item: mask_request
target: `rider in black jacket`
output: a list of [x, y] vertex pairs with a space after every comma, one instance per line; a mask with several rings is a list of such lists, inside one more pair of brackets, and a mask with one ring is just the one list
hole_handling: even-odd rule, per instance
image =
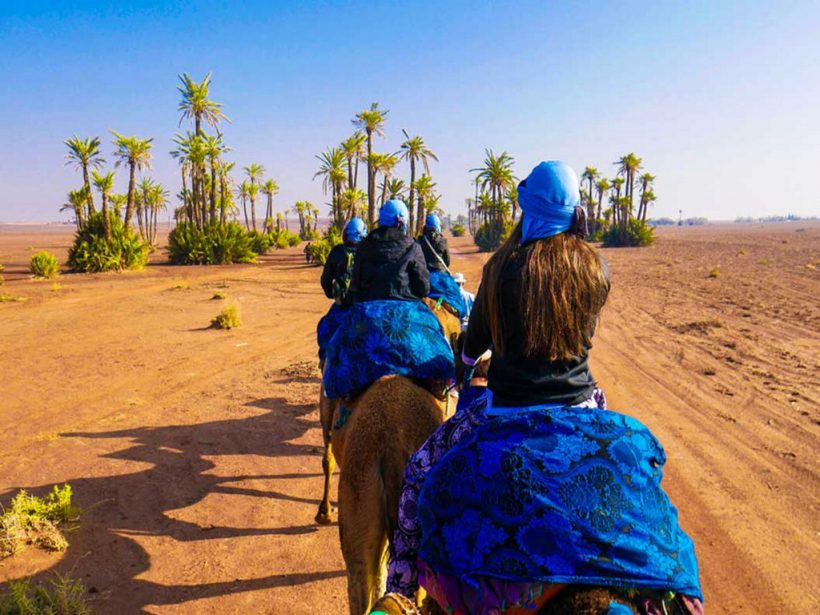
[[421, 237], [417, 240], [423, 251], [428, 270], [447, 272], [450, 264], [450, 258], [447, 241], [441, 233], [441, 223], [439, 217], [432, 213], [427, 216], [423, 233]]
[[379, 227], [371, 232], [358, 248], [351, 286], [351, 290], [354, 301], [367, 301], [393, 299], [402, 300], [421, 300], [429, 294], [429, 272], [420, 246], [405, 233], [409, 214], [406, 206], [402, 201], [395, 199], [384, 203], [379, 212]]

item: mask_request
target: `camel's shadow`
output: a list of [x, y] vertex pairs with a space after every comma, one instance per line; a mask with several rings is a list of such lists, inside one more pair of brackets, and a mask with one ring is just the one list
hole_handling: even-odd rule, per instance
[[[210, 457], [248, 455], [275, 457], [308, 455], [316, 457], [316, 467], [320, 467], [321, 447], [287, 442], [299, 438], [319, 423], [304, 416], [316, 409], [314, 405], [292, 405], [280, 397], [255, 400], [246, 405], [268, 411], [260, 415], [188, 425], [137, 428], [106, 432], [78, 432], [60, 434], [66, 438], [103, 439], [128, 439], [130, 446], [101, 457], [148, 464], [146, 469], [133, 473], [91, 478], [69, 478], [77, 504], [85, 509], [79, 529], [69, 536], [69, 551], [53, 570], [80, 579], [99, 596], [91, 599], [95, 610], [121, 613], [141, 613], [147, 605], [169, 605], [232, 593], [296, 585], [344, 576], [344, 570], [319, 572], [310, 571], [215, 583], [165, 585], [141, 578], [151, 567], [151, 556], [133, 537], [165, 537], [181, 542], [237, 538], [249, 536], [298, 535], [320, 531], [311, 521], [319, 500], [295, 496], [277, 488], [282, 481], [322, 476], [321, 472], [222, 476], [208, 473], [217, 466]], [[304, 508], [303, 518], [307, 523], [283, 527], [231, 527], [221, 525], [217, 517], [204, 526], [177, 518], [167, 513], [197, 504], [211, 494], [240, 495], [292, 502]], [[35, 486], [21, 485], [8, 490], [1, 498], [5, 504], [20, 487], [39, 495], [51, 489], [51, 484]], [[273, 490], [244, 487], [236, 484], [247, 480], [260, 481], [263, 486], [270, 484]], [[166, 568], [179, 563], [162, 562]]]

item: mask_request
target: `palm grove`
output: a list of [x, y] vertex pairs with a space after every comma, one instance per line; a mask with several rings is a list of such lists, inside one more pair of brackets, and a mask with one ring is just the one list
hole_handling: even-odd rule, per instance
[[[187, 74], [179, 75], [180, 126], [187, 121], [189, 129], [174, 136], [171, 155], [179, 165], [180, 188], [173, 214], [176, 223], [168, 238], [168, 251], [172, 264], [216, 264], [252, 261], [271, 248], [283, 248], [310, 240], [309, 251], [319, 263], [340, 239], [343, 226], [353, 216], [362, 216], [371, 228], [376, 224], [378, 204], [395, 197], [408, 202], [410, 233], [421, 233], [427, 212], [439, 211], [440, 196], [430, 171], [430, 163], [439, 160], [421, 136], [403, 131], [398, 152], [377, 151], [379, 139], [384, 137], [389, 112], [375, 102], [352, 117], [353, 134], [316, 156], [319, 165], [313, 179], [321, 178], [323, 191], [329, 198], [329, 226], [319, 234], [320, 208], [305, 200], [275, 212], [275, 200], [280, 188], [261, 163], [251, 163], [241, 169], [241, 181], [236, 180], [236, 163], [226, 158], [230, 151], [220, 127], [229, 121], [220, 103], [210, 99], [211, 73], [198, 83]], [[78, 228], [69, 256], [69, 265], [76, 271], [101, 271], [143, 267], [157, 245], [158, 217], [169, 205], [169, 191], [145, 174], [151, 167], [154, 139], [124, 135], [111, 130], [114, 169], [106, 169], [100, 137], [66, 139], [67, 162], [82, 172], [82, 186], [70, 192], [61, 210], [71, 212]], [[653, 189], [654, 176], [642, 170], [642, 160], [632, 153], [619, 158], [615, 177], [608, 179], [591, 166], [581, 175], [581, 194], [595, 238], [609, 245], [646, 245], [652, 238], [646, 219], [648, 208], [656, 199]], [[451, 229], [457, 236], [469, 230], [482, 250], [494, 250], [509, 233], [520, 216], [512, 156], [487, 149], [482, 166], [471, 170], [475, 192], [467, 201], [467, 217], [459, 216]], [[128, 175], [127, 193], [114, 193], [115, 172], [120, 168]], [[290, 232], [289, 213], [297, 220], [298, 233]]]
[[[646, 246], [653, 242], [652, 228], [647, 223], [648, 208], [657, 200], [654, 190], [655, 175], [643, 171], [643, 160], [631, 152], [621, 157], [614, 164], [617, 168], [614, 178], [608, 179], [593, 167], [586, 167], [580, 178], [581, 205], [585, 208], [592, 241], [603, 241], [605, 246]], [[466, 225], [481, 250], [494, 250], [508, 236], [520, 215], [517, 190], [518, 179], [514, 175], [512, 168], [514, 160], [506, 151], [498, 155], [488, 148], [482, 166], [470, 170], [475, 174], [473, 182], [475, 193], [466, 199], [467, 209]]]

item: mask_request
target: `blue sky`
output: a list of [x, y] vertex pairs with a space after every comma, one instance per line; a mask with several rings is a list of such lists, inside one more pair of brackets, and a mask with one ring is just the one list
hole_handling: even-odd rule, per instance
[[[783, 1], [507, 2], [173, 2], [0, 0], [0, 221], [57, 220], [67, 191], [81, 185], [81, 175], [65, 165], [63, 140], [72, 135], [103, 137], [105, 157], [111, 162], [110, 130], [155, 138], [153, 169], [147, 173], [176, 192], [180, 189], [177, 168], [169, 153], [178, 122], [177, 74], [186, 71], [198, 79], [213, 70], [212, 97], [222, 103], [233, 123], [223, 129], [238, 167], [257, 161], [279, 182], [278, 210], [302, 200], [324, 203], [314, 155], [352, 133], [351, 117], [375, 100], [389, 110], [385, 139], [377, 140], [376, 151], [396, 151], [403, 129], [422, 135], [441, 160], [431, 169], [447, 211], [460, 212], [471, 189], [469, 169], [481, 163], [485, 146], [514, 155], [520, 178], [542, 159], [564, 159], [580, 172], [587, 163], [614, 176], [614, 159], [632, 150], [643, 158], [646, 169], [657, 175], [655, 216], [701, 216], [728, 220], [740, 215], [820, 214], [816, 185], [820, 157], [820, 3]], [[124, 192], [127, 173], [118, 172], [118, 188]]]

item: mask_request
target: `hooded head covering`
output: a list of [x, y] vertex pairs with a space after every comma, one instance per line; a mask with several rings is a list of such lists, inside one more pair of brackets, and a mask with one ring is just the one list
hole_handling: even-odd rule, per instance
[[572, 226], [575, 209], [580, 203], [579, 180], [572, 168], [560, 161], [541, 162], [518, 187], [518, 201], [523, 213], [522, 218], [522, 243], [553, 236], [568, 231]]
[[427, 214], [424, 230], [433, 230], [440, 233], [441, 231], [441, 223], [439, 217], [433, 213]]
[[367, 230], [364, 221], [360, 218], [354, 216], [345, 226], [343, 232], [343, 238], [346, 243], [351, 243], [356, 244], [362, 241], [367, 235]]
[[395, 227], [406, 228], [409, 216], [408, 209], [404, 202], [398, 199], [392, 199], [385, 202], [380, 209], [379, 214], [379, 227]]

